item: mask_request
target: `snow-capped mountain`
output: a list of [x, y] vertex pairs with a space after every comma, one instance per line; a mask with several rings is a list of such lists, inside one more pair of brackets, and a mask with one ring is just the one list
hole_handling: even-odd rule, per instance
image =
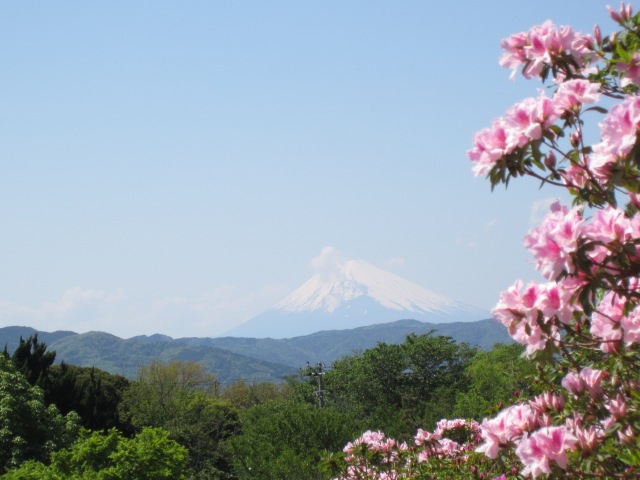
[[318, 273], [269, 310], [228, 331], [225, 336], [261, 338], [287, 338], [310, 334], [319, 331], [352, 328], [406, 319], [412, 319], [437, 323], [460, 321], [473, 321], [489, 318], [489, 313], [474, 307], [457, 302], [449, 298], [426, 289], [396, 275], [361, 260], [351, 260], [342, 264], [331, 273]]

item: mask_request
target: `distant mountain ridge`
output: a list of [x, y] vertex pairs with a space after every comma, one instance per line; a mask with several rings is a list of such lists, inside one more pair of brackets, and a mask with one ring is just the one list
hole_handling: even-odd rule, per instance
[[417, 285], [405, 279], [362, 260], [352, 260], [340, 265], [334, 271], [318, 273], [270, 309], [225, 333], [224, 336], [264, 338], [288, 338], [311, 334], [319, 331], [360, 327], [406, 319], [410, 319], [433, 323], [460, 322], [475, 321], [489, 317], [489, 312], [461, 303]]
[[71, 332], [41, 332], [29, 327], [0, 327], [0, 344], [7, 345], [7, 349], [11, 354], [18, 345], [20, 336], [26, 339], [37, 332], [40, 341], [46, 343], [49, 349], [57, 352], [56, 361], [82, 366], [95, 367], [131, 378], [135, 377], [139, 367], [155, 360], [167, 362], [175, 360], [201, 362], [209, 372], [214, 373], [223, 385], [242, 379], [249, 382], [280, 381], [287, 375], [296, 375], [307, 361], [313, 362], [322, 361], [328, 364], [344, 356], [373, 347], [380, 342], [391, 344], [403, 342], [408, 333], [420, 334], [435, 330], [437, 335], [449, 336], [459, 342], [465, 342], [488, 350], [496, 343], [512, 343], [503, 325], [492, 319], [473, 322], [457, 322], [437, 324], [406, 320], [351, 329], [318, 332], [310, 335], [285, 339], [236, 338], [232, 337], [212, 338], [184, 338], [176, 339], [160, 334], [123, 339], [105, 332], [90, 332], [82, 334]]

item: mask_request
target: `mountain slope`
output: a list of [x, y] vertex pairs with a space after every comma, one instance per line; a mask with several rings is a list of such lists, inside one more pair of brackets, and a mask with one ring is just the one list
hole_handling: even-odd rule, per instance
[[327, 330], [353, 328], [405, 319], [413, 319], [433, 323], [474, 321], [489, 317], [489, 313], [456, 301], [426, 289], [396, 275], [360, 260], [352, 260], [343, 264], [334, 272], [317, 274], [269, 310], [226, 332], [224, 336], [263, 338], [289, 338]]
[[163, 335], [144, 336], [125, 339], [103, 332], [91, 332], [80, 334], [69, 332], [41, 332], [25, 327], [0, 327], [0, 343], [7, 345], [8, 352], [13, 353], [21, 335], [25, 338], [37, 332], [39, 341], [47, 344], [48, 350], [56, 352], [56, 363], [64, 362], [70, 364], [96, 368], [135, 379], [139, 367], [150, 363], [155, 359], [163, 362], [178, 361], [192, 361], [202, 363], [208, 372], [213, 373], [223, 385], [241, 379], [248, 381], [281, 381], [284, 376], [297, 373], [297, 369], [272, 361], [259, 359], [213, 346], [202, 345], [192, 346]]
[[39, 332], [27, 327], [0, 327], [0, 344], [6, 344], [10, 354], [14, 351], [21, 335], [24, 339], [37, 332], [39, 340], [47, 344], [49, 350], [56, 350], [56, 362], [64, 361], [75, 365], [100, 368], [109, 372], [134, 378], [139, 367], [157, 359], [166, 362], [177, 360], [200, 362], [225, 385], [240, 379], [248, 381], [280, 381], [284, 375], [295, 374], [308, 362], [330, 362], [359, 350], [371, 348], [380, 342], [391, 344], [402, 343], [408, 333], [422, 334], [436, 329], [435, 335], [451, 336], [456, 342], [465, 342], [483, 349], [489, 349], [497, 342], [512, 343], [505, 328], [494, 319], [473, 322], [432, 324], [411, 320], [405, 320], [345, 330], [322, 331], [310, 335], [285, 339], [267, 339], [227, 337], [219, 338], [187, 338], [175, 339], [162, 335], [141, 336], [125, 340], [104, 332], [92, 332], [81, 334], [70, 332]]
[[313, 363], [318, 361], [331, 362], [356, 351], [364, 350], [374, 347], [380, 342], [391, 344], [401, 344], [409, 333], [422, 334], [435, 330], [434, 335], [448, 336], [459, 342], [464, 342], [488, 351], [497, 343], [513, 343], [504, 326], [492, 318], [473, 322], [456, 322], [435, 324], [410, 320], [404, 320], [349, 329], [323, 331], [308, 335], [284, 339], [223, 337], [213, 338], [184, 338], [178, 340], [194, 345], [208, 345], [251, 356], [264, 360], [269, 360], [299, 368], [309, 361]]

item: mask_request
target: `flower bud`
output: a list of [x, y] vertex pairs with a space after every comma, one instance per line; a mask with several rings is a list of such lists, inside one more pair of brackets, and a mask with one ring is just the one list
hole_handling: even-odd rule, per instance
[[570, 141], [573, 148], [577, 148], [580, 144], [581, 140], [581, 133], [578, 131], [571, 133], [570, 137]]
[[621, 443], [629, 445], [635, 444], [635, 434], [631, 425], [628, 425], [627, 427], [623, 429], [618, 431], [618, 436]]
[[555, 154], [551, 151], [546, 155], [545, 160], [545, 165], [548, 169], [552, 170], [555, 168], [556, 164], [556, 159]]
[[593, 35], [595, 42], [596, 45], [600, 45], [602, 42], [602, 34], [599, 25], [596, 24], [594, 27], [593, 31]]

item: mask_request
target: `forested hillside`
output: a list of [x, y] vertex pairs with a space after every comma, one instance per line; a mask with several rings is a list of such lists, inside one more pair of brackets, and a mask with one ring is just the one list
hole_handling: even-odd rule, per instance
[[[501, 402], [511, 401], [515, 393], [523, 397], [532, 393], [527, 380], [531, 365], [520, 358], [521, 348], [515, 345], [497, 345], [487, 352], [443, 336], [410, 334], [401, 344], [380, 343], [373, 348], [339, 359], [330, 369], [314, 363], [283, 383], [237, 381], [225, 387], [202, 364], [191, 361], [153, 361], [140, 367], [132, 380], [93, 368], [54, 363], [56, 354], [35, 336], [22, 340], [13, 352], [0, 357], [0, 391], [4, 392], [0, 416], [7, 434], [0, 436], [0, 471], [5, 479], [43, 478], [196, 479], [330, 479], [331, 452], [339, 452], [347, 442], [367, 429], [383, 429], [401, 438], [411, 438], [419, 427], [433, 426], [441, 417], [458, 415], [479, 420]], [[18, 438], [30, 439], [25, 445]]]
[[175, 339], [162, 335], [141, 336], [125, 339], [101, 332], [89, 332], [81, 335], [71, 332], [40, 332], [28, 327], [0, 327], [0, 345], [6, 345], [9, 352], [17, 348], [21, 337], [26, 338], [37, 333], [40, 340], [57, 352], [56, 361], [81, 366], [94, 367], [129, 378], [134, 378], [140, 366], [155, 360], [166, 362], [177, 360], [199, 362], [209, 372], [215, 374], [219, 382], [226, 385], [241, 379], [248, 381], [282, 381], [285, 376], [294, 374], [308, 362], [322, 362], [330, 364], [344, 356], [373, 347], [379, 342], [394, 344], [402, 343], [407, 334], [423, 334], [433, 331], [439, 335], [449, 336], [459, 342], [465, 342], [482, 349], [489, 349], [497, 342], [508, 343], [512, 341], [500, 324], [490, 319], [476, 322], [441, 324], [433, 324], [410, 320], [402, 320], [395, 322], [339, 331], [325, 331], [306, 336], [287, 339], [224, 338], [185, 338]]

